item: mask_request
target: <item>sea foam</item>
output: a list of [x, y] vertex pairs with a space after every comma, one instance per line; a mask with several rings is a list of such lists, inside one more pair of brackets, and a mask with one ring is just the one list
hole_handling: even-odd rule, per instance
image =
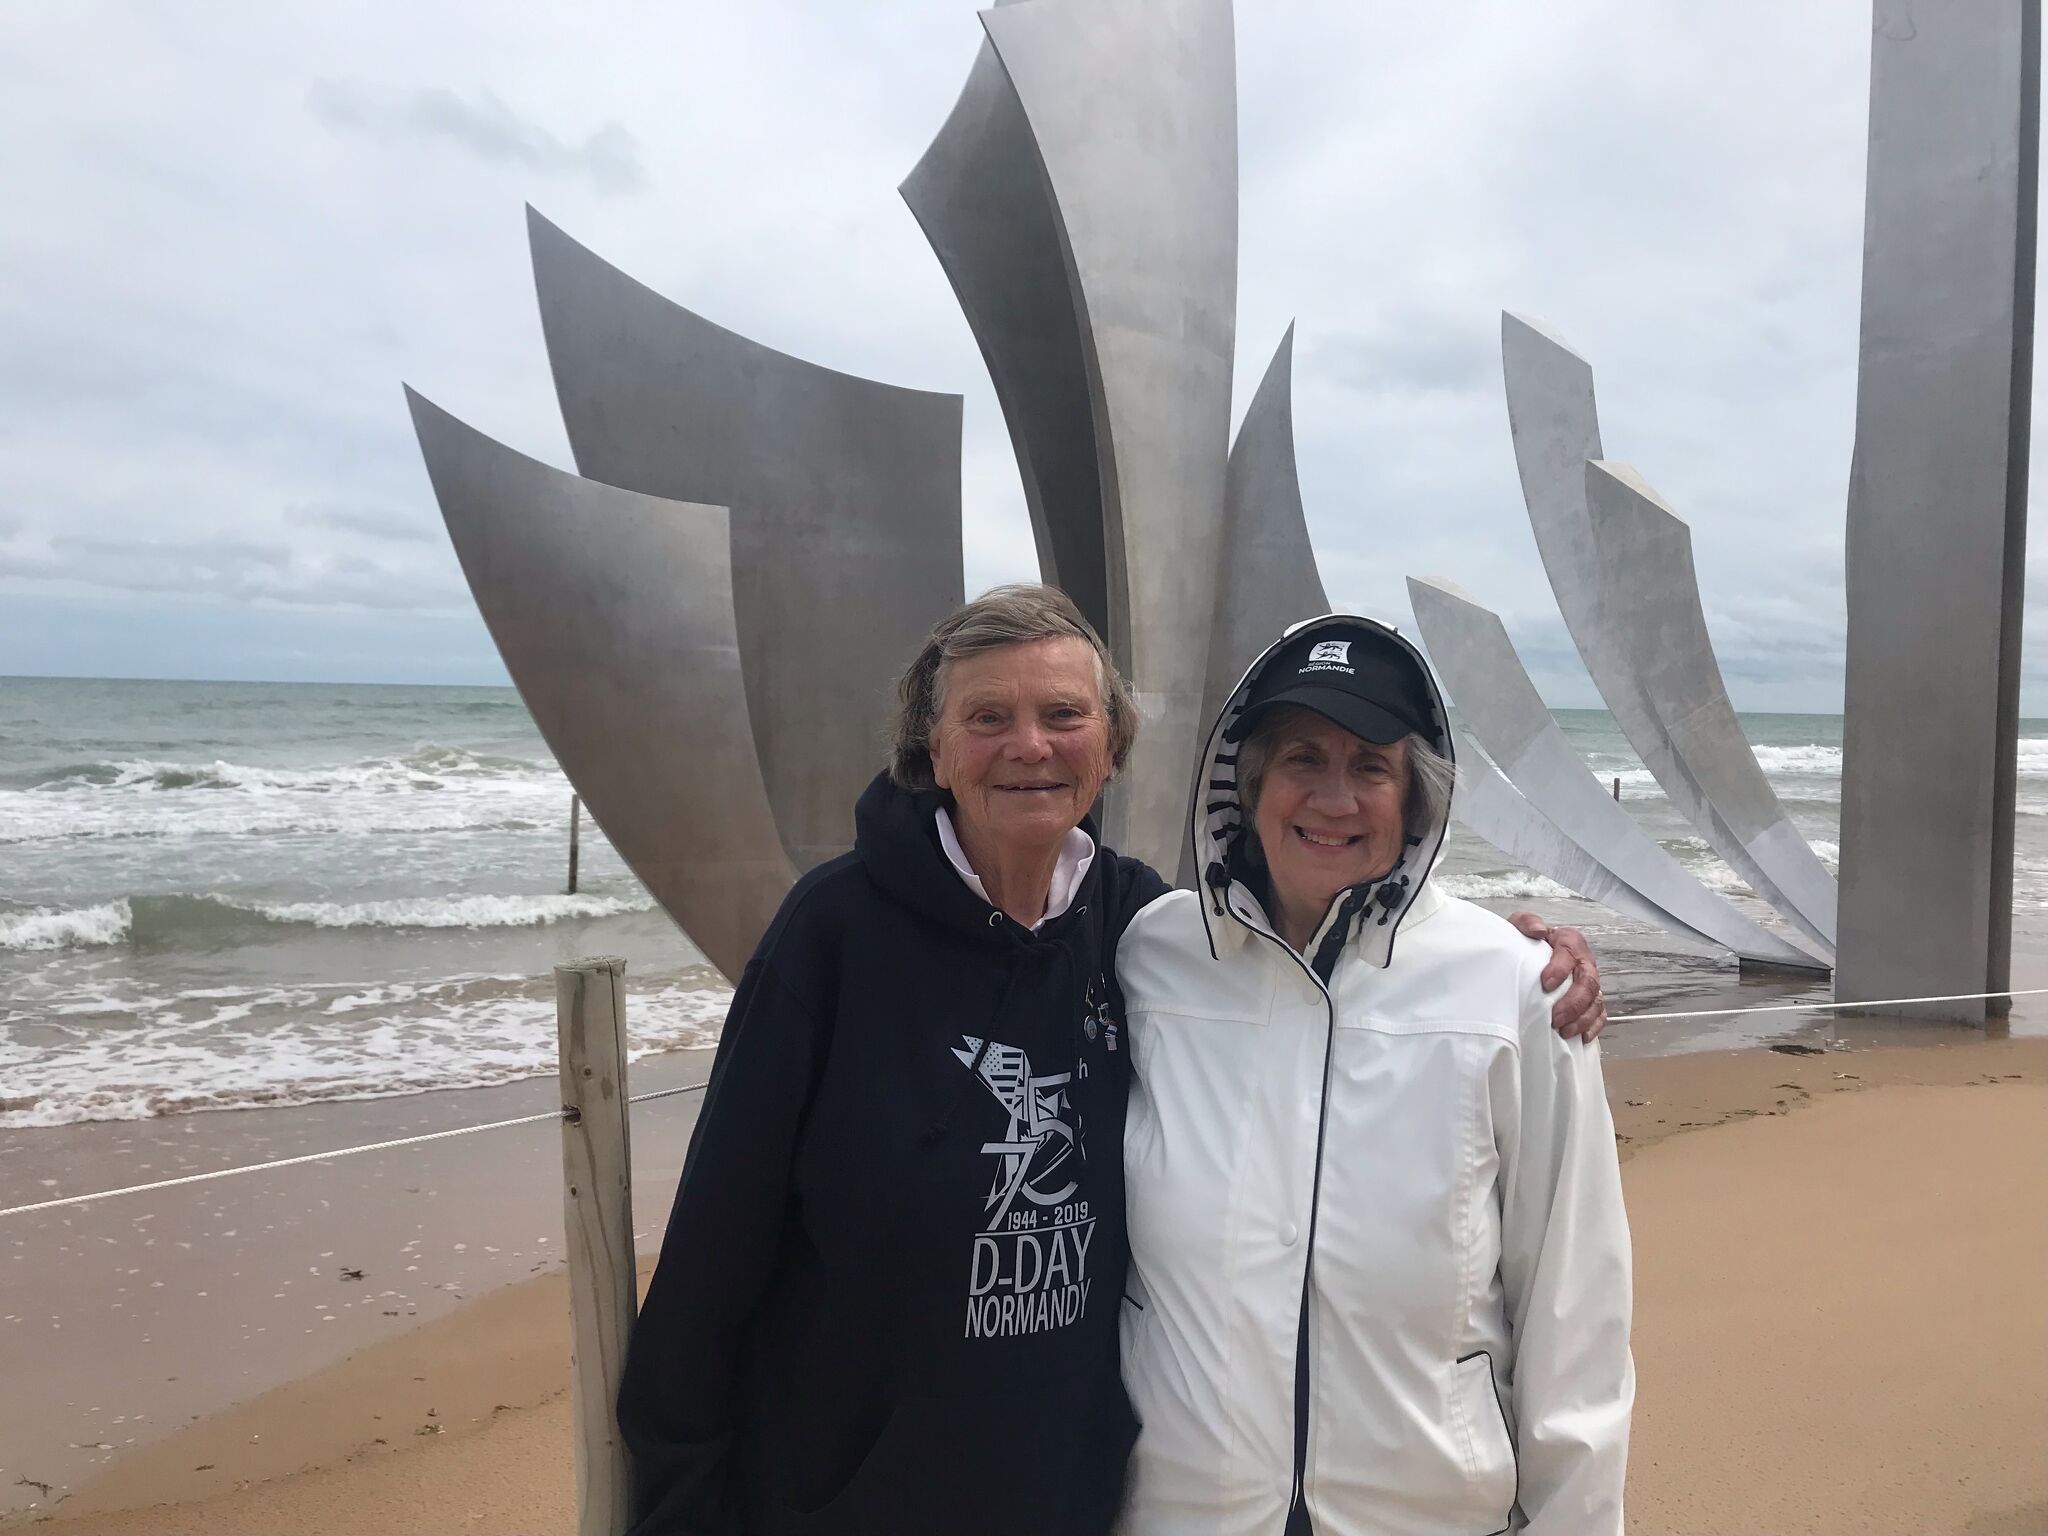
[[[45, 1127], [94, 1120], [134, 1120], [195, 1111], [283, 1106], [500, 1084], [557, 1070], [557, 1029], [552, 994], [528, 978], [468, 977], [395, 989], [364, 987], [332, 997], [329, 1008], [296, 1010], [257, 1029], [233, 1027], [266, 1004], [297, 1001], [302, 988], [197, 1007], [197, 993], [163, 1000], [144, 1028], [111, 1029], [61, 1025], [57, 1044], [30, 1047], [0, 1031], [0, 1130]], [[732, 994], [714, 975], [701, 971], [632, 993], [632, 1059], [658, 1052], [714, 1045]]]
[[1842, 768], [1842, 752], [1840, 747], [1815, 743], [1777, 745], [1758, 745], [1752, 748], [1757, 762], [1767, 775], [1786, 774], [1839, 776]]
[[390, 927], [395, 928], [491, 928], [546, 925], [566, 919], [586, 919], [653, 910], [655, 903], [648, 897], [544, 894], [540, 895], [479, 895], [439, 898], [409, 898], [351, 903], [304, 902], [249, 905], [243, 908], [273, 922], [303, 923], [322, 928]]
[[119, 900], [76, 909], [34, 908], [22, 911], [0, 913], [0, 950], [33, 951], [112, 945], [128, 938], [133, 912], [127, 900]]
[[113, 839], [268, 839], [291, 834], [322, 834], [360, 838], [397, 834], [529, 829], [557, 824], [569, 793], [569, 783], [553, 764], [429, 744], [403, 755], [363, 758], [344, 765], [302, 768], [131, 759], [58, 765], [29, 776], [29, 783], [0, 788], [0, 844]]
[[1501, 874], [1475, 874], [1442, 876], [1436, 881], [1445, 894], [1470, 900], [1531, 898], [1540, 899], [1571, 898], [1576, 894], [1553, 880], [1527, 871]]
[[279, 925], [302, 925], [325, 929], [485, 929], [528, 927], [653, 911], [656, 903], [642, 892], [631, 894], [481, 894], [441, 897], [413, 897], [361, 902], [245, 902], [218, 895], [146, 895], [75, 909], [36, 908], [0, 913], [0, 950], [36, 951], [107, 946], [131, 941], [173, 944], [186, 937], [221, 934], [237, 927], [256, 929]]

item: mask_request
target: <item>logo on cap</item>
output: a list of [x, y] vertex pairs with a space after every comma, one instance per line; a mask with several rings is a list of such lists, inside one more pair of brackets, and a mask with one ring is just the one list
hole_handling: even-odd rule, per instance
[[1331, 663], [1339, 665], [1348, 665], [1349, 641], [1325, 641], [1314, 645], [1308, 658], [1309, 663]]

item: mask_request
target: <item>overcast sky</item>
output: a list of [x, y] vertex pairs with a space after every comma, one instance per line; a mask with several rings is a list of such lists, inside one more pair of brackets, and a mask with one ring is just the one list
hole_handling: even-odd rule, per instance
[[[853, 373], [965, 395], [966, 588], [1037, 574], [1009, 441], [971, 336], [896, 187], [946, 116], [982, 35], [969, 0], [356, 4], [66, 0], [0, 13], [0, 673], [502, 683], [434, 507], [400, 395], [401, 379], [512, 446], [569, 467], [532, 294], [521, 208], [529, 200], [578, 239], [675, 300], [760, 341]], [[1237, 401], [1241, 411], [1289, 319], [1299, 320], [1295, 420], [1309, 522], [1333, 600], [1410, 626], [1404, 577], [1446, 575], [1497, 608], [1553, 705], [1598, 703], [1557, 618], [1520, 501], [1501, 391], [1499, 311], [1542, 317], [1593, 361], [1608, 455], [1634, 463], [1691, 523], [1710, 627], [1739, 707], [1836, 711], [1841, 700], [1843, 507], [1853, 426], [1869, 19], [1868, 0], [1563, 0], [1422, 7], [1347, 0], [1245, 0], [1238, 8], [1242, 234]], [[2039, 557], [2030, 564], [2026, 702], [2048, 711], [2048, 663]]]

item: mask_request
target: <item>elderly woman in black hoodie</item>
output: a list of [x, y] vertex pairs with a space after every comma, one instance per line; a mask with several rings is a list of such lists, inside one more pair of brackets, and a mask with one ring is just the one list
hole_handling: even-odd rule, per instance
[[[1131, 916], [1167, 888], [1149, 867], [1100, 846], [1087, 813], [1136, 736], [1136, 709], [1095, 632], [1055, 588], [1022, 585], [989, 592], [939, 624], [902, 679], [893, 760], [856, 804], [854, 851], [812, 871], [795, 885], [740, 978], [626, 1369], [618, 1417], [635, 1466], [638, 1536], [798, 1536], [802, 1533], [971, 1533], [975, 1536], [1097, 1536], [1111, 1525], [1135, 1424], [1117, 1373], [1118, 1304], [1126, 1265], [1121, 1148], [1130, 1067], [1114, 985], [1114, 946]], [[1576, 967], [1581, 981], [1559, 1006], [1560, 1028], [1598, 1033], [1598, 981], [1578, 935], [1562, 929], [1551, 984]]]

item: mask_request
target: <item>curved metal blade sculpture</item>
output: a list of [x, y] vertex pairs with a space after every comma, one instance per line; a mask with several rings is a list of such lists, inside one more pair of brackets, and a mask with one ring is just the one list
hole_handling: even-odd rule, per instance
[[1834, 879], [1796, 828], [1759, 766], [1735, 713], [1709, 637], [1692, 556], [1690, 528], [1630, 466], [1591, 461], [1585, 466], [1586, 500], [1597, 546], [1607, 567], [1633, 577], [1611, 583], [1608, 614], [1645, 676], [1644, 696], [1673, 758], [1703, 793], [1712, 817], [1703, 819], [1702, 833], [1718, 848], [1713, 832], [1723, 833], [1739, 854], [1731, 862], [1758, 892], [1833, 958], [1837, 893]]
[[844, 851], [851, 839], [850, 807], [882, 760], [891, 681], [934, 621], [961, 599], [960, 397], [884, 385], [793, 358], [717, 326], [628, 277], [528, 209], [536, 291], [561, 408], [578, 468], [589, 478], [651, 495], [731, 508], [733, 605], [761, 772], [785, 850], [800, 872]]
[[529, 210], [537, 290], [560, 400], [582, 480], [514, 454], [412, 395], [415, 425], [444, 516], [493, 639], [557, 758], [624, 860], [715, 966], [735, 979], [795, 875], [851, 846], [851, 805], [881, 759], [891, 680], [932, 623], [960, 601], [959, 397], [890, 387], [791, 358], [717, 327], [628, 278]]
[[[1688, 549], [1637, 546], [1628, 551], [1603, 541], [1590, 504], [1596, 489], [1606, 501], [1614, 477], [1587, 469], [1603, 459], [1591, 367], [1573, 348], [1535, 321], [1503, 313], [1502, 352], [1511, 435], [1529, 517], [1554, 595], [1576, 647], [1618, 726], [1672, 802], [1748, 884], [1832, 955], [1835, 885], [1778, 803], [1736, 721], [1702, 619], [1682, 649], [1645, 646], [1641, 616], [1701, 608]], [[1693, 710], [1709, 710], [1712, 724], [1703, 729], [1689, 718], [1682, 742], [1671, 731], [1667, 693], [1682, 688]]]
[[[960, 397], [892, 387], [819, 367], [728, 332], [634, 281], [530, 211], [536, 289], [558, 395], [581, 478], [534, 463], [411, 396], [420, 444], [463, 566], [507, 666], [562, 764], [625, 860], [718, 967], [735, 976], [790, 880], [851, 842], [850, 806], [881, 756], [890, 678], [961, 591]], [[1109, 839], [1162, 868], [1181, 866], [1191, 764], [1207, 716], [1275, 631], [1328, 609], [1305, 522], [1293, 443], [1290, 327], [1230, 443], [1238, 249], [1235, 61], [1230, 0], [999, 0], [954, 109], [901, 188], [971, 325], [1010, 429], [1044, 576], [1070, 590], [1130, 678], [1146, 727], [1106, 810]], [[1844, 869], [1861, 866], [1864, 911], [1898, 885], [1904, 852], [1872, 851], [1876, 819], [1941, 775], [1925, 752], [1872, 766], [1883, 700], [1897, 678], [1946, 687], [1976, 762], [2005, 754], [1983, 793], [1936, 795], [1915, 836], [1974, 838], [1967, 882], [2009, 880], [2028, 330], [2038, 62], [2037, 0], [1994, 0], [1944, 11], [1915, 50], [1891, 48], [1877, 0], [1862, 380], [1852, 523], [1849, 764], [1845, 764]], [[1672, 801], [1744, 880], [1801, 931], [1796, 939], [1764, 928], [1693, 878], [1601, 791], [1542, 705], [1498, 619], [1448, 584], [1410, 583], [1415, 612], [1482, 751], [1466, 744], [1459, 818], [1514, 859], [1614, 909], [1771, 965], [1826, 968], [1836, 933], [1836, 886], [1777, 800], [1741, 731], [1710, 644], [1685, 523], [1629, 468], [1605, 460], [1587, 362], [1535, 323], [1503, 316], [1509, 426], [1532, 527], [1567, 626], [1621, 729]], [[1997, 681], [1956, 682], [1976, 654], [1922, 643], [1956, 606], [1913, 602], [1953, 452], [1970, 462], [1969, 620], [1997, 638]], [[1997, 892], [1957, 902], [1969, 981], [2003, 976]], [[1912, 990], [1904, 971], [1870, 962], [1859, 992]], [[1960, 369], [1970, 385], [1930, 427], [1920, 411]], [[1938, 304], [1919, 302], [1923, 277], [1964, 272]]]
[[1461, 824], [1510, 858], [1567, 889], [1623, 915], [1714, 947], [1717, 942], [1651, 901], [1622, 880], [1536, 808], [1499, 771], [1467, 735], [1454, 727], [1458, 773], [1452, 811]]
[[982, 352], [1010, 432], [1044, 579], [1066, 590], [1101, 635], [1112, 634], [1098, 441], [1083, 338], [1084, 320], [1068, 279], [1062, 232], [1026, 116], [992, 43], [984, 41], [951, 116], [899, 190], [937, 256]]
[[[1212, 722], [1257, 655], [1289, 625], [1330, 612], [1305, 521], [1295, 452], [1292, 406], [1293, 327], [1290, 323], [1246, 412], [1229, 453], [1216, 600], [1201, 718]], [[1193, 843], [1183, 836], [1177, 883], [1194, 886], [1197, 874]], [[1191, 792], [1200, 796], [1205, 790], [1198, 781]]]
[[1205, 720], [1213, 720], [1256, 657], [1290, 624], [1331, 612], [1307, 528], [1296, 459], [1292, 401], [1294, 326], [1290, 323], [1246, 411], [1228, 458], [1226, 503], [1216, 606], [1202, 712]]
[[[1082, 368], [1075, 374], [1063, 320], [1043, 361], [1010, 360], [1039, 344], [994, 297], [1028, 292], [1044, 306], [1059, 287], [1050, 271], [1002, 279], [981, 272], [982, 261], [1010, 259], [998, 240], [1003, 218], [967, 201], [964, 177], [912, 176], [913, 204], [929, 227], [951, 232], [939, 250], [1001, 390], [1039, 383], [1064, 422], [1079, 417], [1074, 382], [1085, 384], [1100, 496], [1040, 509], [1041, 547], [1073, 546], [1075, 569], [1089, 570], [1099, 544], [1105, 583], [1106, 640], [1131, 683], [1145, 727], [1106, 803], [1106, 835], [1124, 849], [1170, 869], [1185, 834], [1191, 769], [1201, 718], [1223, 517], [1235, 330], [1237, 262], [1237, 152], [1235, 68], [1231, 0], [1033, 0], [981, 12], [985, 33], [1019, 110], [982, 118], [987, 154], [1016, 167], [1020, 115], [1050, 214]], [[1017, 434], [1026, 481], [1046, 489], [1037, 429]], [[982, 56], [964, 94], [1002, 103]], [[976, 114], [943, 128], [936, 151], [944, 160]], [[1032, 211], [1030, 255], [1045, 258], [1044, 217]]]
[[[1460, 733], [1455, 816], [1479, 836], [1534, 871], [1617, 911], [1758, 963], [1795, 970], [1826, 969], [1825, 961], [1759, 926], [1698, 881], [1593, 782], [1529, 680], [1499, 620], [1449, 584], [1411, 580], [1408, 586], [1422, 636], [1461, 712], [1516, 781], [1532, 789], [1526, 796]], [[1330, 610], [1306, 527], [1294, 441], [1291, 385], [1294, 329], [1290, 324], [1246, 412], [1230, 452], [1222, 558], [1205, 714], [1211, 718], [1252, 660], [1285, 626]], [[1184, 856], [1182, 882], [1192, 876]]]
[[1826, 961], [1799, 950], [1747, 918], [1700, 883], [1600, 786], [1564, 735], [1523, 666], [1499, 618], [1451, 583], [1409, 578], [1411, 604], [1429, 653], [1464, 719], [1493, 762], [1536, 810], [1561, 830], [1601, 867], [1688, 930], [1749, 960], [1790, 968], [1826, 970]]
[[755, 751], [739, 647], [727, 509], [645, 496], [565, 473], [507, 449], [408, 389], [407, 396], [423, 456], [459, 559], [489, 630], [548, 745], [625, 862], [714, 964], [734, 978], [797, 873], [782, 853]]

